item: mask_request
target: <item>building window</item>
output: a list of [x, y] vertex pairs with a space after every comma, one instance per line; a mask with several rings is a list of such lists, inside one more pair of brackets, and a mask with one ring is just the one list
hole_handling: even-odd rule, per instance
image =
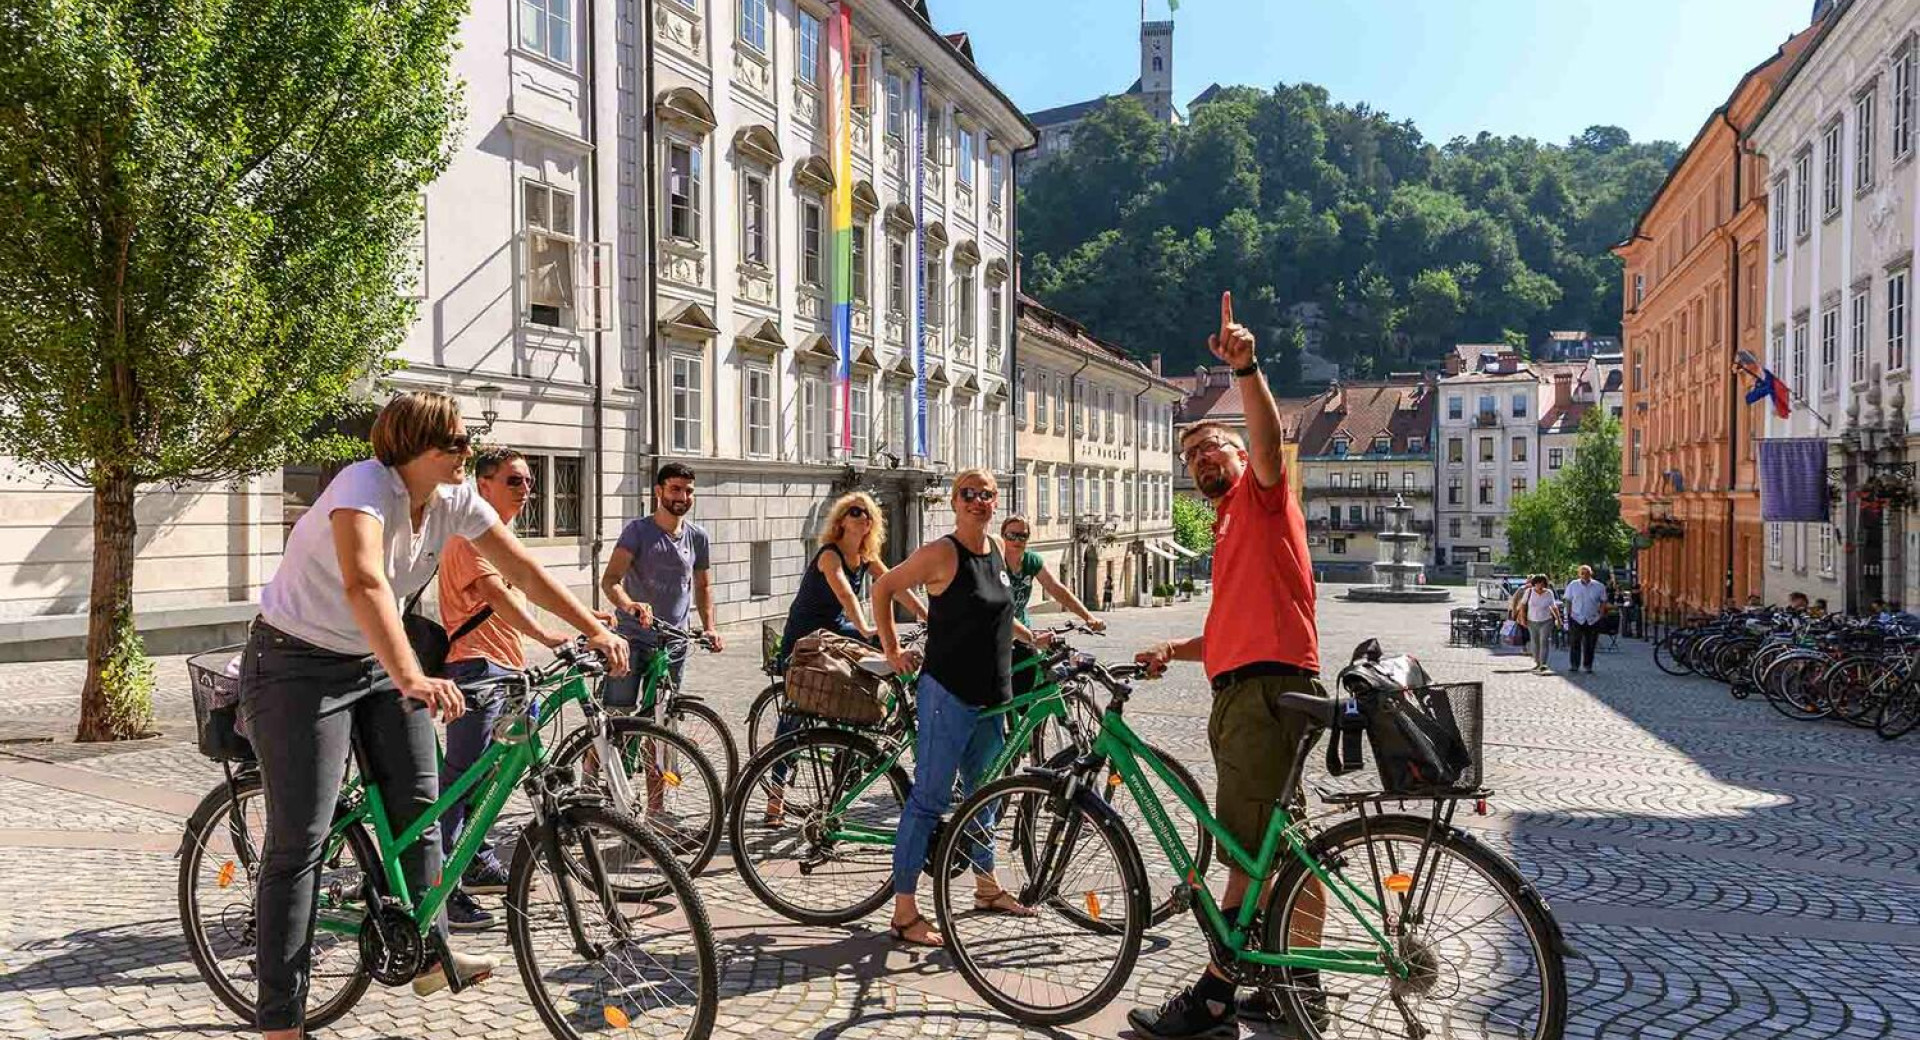
[[1528, 480], [1524, 477], [1513, 477], [1511, 484], [1511, 493], [1516, 496], [1523, 494], [1528, 490]]
[[1065, 474], [1058, 476], [1057, 485], [1057, 503], [1056, 516], [1063, 520], [1071, 519], [1071, 498], [1073, 489], [1072, 483]]
[[742, 258], [747, 263], [768, 267], [770, 253], [768, 232], [770, 219], [767, 209], [768, 187], [766, 176], [751, 172], [743, 175], [742, 226], [743, 231]]
[[1448, 504], [1453, 505], [1462, 504], [1463, 483], [1460, 477], [1451, 477], [1448, 483]]
[[1350, 505], [1348, 508], [1348, 516], [1349, 526], [1355, 529], [1361, 528], [1364, 523], [1364, 510], [1362, 506], [1358, 505]]
[[750, 544], [749, 594], [753, 597], [769, 597], [773, 595], [773, 554], [771, 541], [755, 541]]
[[957, 176], [960, 184], [971, 188], [975, 182], [974, 164], [975, 158], [975, 134], [965, 126], [958, 126], [958, 163]]
[[753, 365], [745, 368], [743, 381], [745, 400], [746, 451], [749, 456], [766, 457], [772, 455], [773, 437], [772, 410], [773, 394], [773, 381], [771, 369], [763, 366]]
[[1478, 489], [1478, 505], [1490, 505], [1494, 504], [1493, 491], [1493, 482], [1491, 478], [1483, 478], [1480, 482]]
[[1874, 184], [1874, 126], [1877, 83], [1874, 83], [1854, 100], [1855, 130], [1855, 169], [1854, 186], [1856, 191], [1865, 190]]
[[798, 76], [801, 82], [809, 86], [817, 87], [820, 79], [821, 33], [822, 26], [819, 17], [801, 8], [797, 15], [798, 33]]
[[1007, 155], [997, 150], [990, 150], [989, 161], [990, 174], [989, 189], [989, 209], [998, 210], [1002, 208], [1005, 191], [1007, 164]]
[[824, 382], [819, 376], [810, 374], [802, 377], [801, 383], [800, 446], [801, 461], [822, 461], [827, 458], [827, 433], [826, 429], [827, 403]]
[[1550, 448], [1548, 451], [1548, 468], [1551, 470], [1558, 470], [1563, 465], [1563, 449], [1559, 448]]
[[571, 0], [520, 0], [520, 43], [522, 47], [560, 64], [571, 66], [572, 23], [571, 18]]
[[925, 157], [928, 162], [937, 165], [942, 162], [945, 142], [942, 117], [942, 110], [939, 102], [930, 95], [925, 100], [923, 107], [923, 126]]
[[584, 460], [579, 456], [566, 457], [553, 458], [554, 473], [552, 494], [553, 516], [552, 534], [557, 537], [579, 537], [583, 530], [583, 490]]
[[1105, 392], [1105, 406], [1103, 410], [1102, 423], [1103, 432], [1102, 437], [1103, 441], [1110, 444], [1115, 440], [1117, 412], [1115, 393], [1110, 389]]
[[850, 67], [851, 89], [851, 105], [853, 110], [864, 115], [870, 113], [871, 97], [871, 49], [863, 44], [852, 47]]
[[769, 0], [740, 0], [738, 34], [741, 42], [764, 55], [768, 49]]
[[701, 171], [701, 150], [698, 146], [678, 141], [672, 141], [667, 144], [668, 162], [668, 229], [671, 237], [698, 245], [702, 240], [700, 223]]
[[1864, 381], [1866, 375], [1869, 294], [1865, 291], [1858, 291], [1853, 294], [1850, 301], [1849, 344], [1849, 377], [1854, 382]]
[[1490, 517], [1483, 517], [1478, 520], [1479, 526], [1479, 537], [1483, 539], [1490, 539], [1494, 537], [1494, 519]]
[[1402, 490], [1411, 490], [1415, 488], [1415, 475], [1410, 471], [1402, 472]]
[[1797, 388], [1804, 388], [1807, 368], [1809, 328], [1805, 321], [1795, 323], [1792, 332], [1792, 347], [1789, 386]]
[[1628, 454], [1627, 462], [1629, 475], [1639, 476], [1643, 444], [1642, 430], [1636, 427], [1630, 433], [1631, 448]]
[[1407, 452], [1411, 454], [1420, 454], [1424, 452], [1424, 447], [1425, 443], [1423, 437], [1413, 436], [1407, 438]]
[[817, 287], [823, 285], [824, 224], [823, 207], [818, 199], [806, 196], [800, 203], [802, 220], [801, 235], [802, 265], [802, 280], [804, 284]]
[[1332, 444], [1332, 451], [1334, 456], [1342, 458], [1346, 457], [1350, 451], [1350, 441], [1344, 434], [1334, 440]]
[[905, 122], [905, 101], [904, 82], [901, 74], [891, 69], [885, 72], [886, 108], [886, 134], [897, 141], [904, 140]]
[[1384, 434], [1375, 436], [1372, 442], [1371, 451], [1377, 454], [1386, 454], [1391, 452], [1391, 440], [1389, 436]]
[[938, 254], [927, 256], [923, 270], [924, 290], [928, 323], [936, 326], [941, 324], [943, 313], [943, 294], [944, 280], [941, 262]]
[[1339, 489], [1344, 487], [1345, 478], [1343, 473], [1339, 472], [1334, 472], [1329, 474], [1328, 481], [1328, 487], [1335, 489]]
[[907, 310], [907, 274], [908, 270], [906, 244], [900, 236], [888, 235], [888, 312], [895, 317], [904, 317]]
[[1637, 309], [1644, 299], [1645, 287], [1645, 277], [1643, 273], [1636, 272], [1632, 278], [1633, 307]]
[[1342, 538], [1330, 538], [1330, 553], [1334, 555], [1342, 555], [1346, 554], [1347, 539]]
[[1515, 418], [1525, 418], [1528, 414], [1528, 395], [1524, 393], [1516, 393], [1511, 396], [1511, 416]]
[[1831, 392], [1837, 388], [1839, 321], [1839, 307], [1833, 307], [1822, 312], [1820, 323], [1820, 348], [1821, 390]]
[[1494, 394], [1482, 394], [1479, 399], [1479, 412], [1483, 418], [1490, 421], [1497, 418], [1497, 400]]
[[1909, 271], [1904, 269], [1889, 275], [1887, 285], [1886, 317], [1887, 321], [1888, 366], [1889, 372], [1904, 369], [1907, 364], [1906, 344], [1907, 340], [1907, 297]]
[[704, 451], [703, 429], [704, 367], [702, 358], [692, 354], [675, 353], [670, 356], [671, 430], [672, 450], [677, 453], [695, 454]]
[[1452, 464], [1464, 463], [1464, 445], [1462, 439], [1456, 437], [1448, 439], [1447, 461]]
[[1512, 462], [1527, 462], [1528, 443], [1525, 437], [1515, 437], [1512, 442]]
[[1795, 155], [1793, 172], [1794, 192], [1794, 227], [1796, 236], [1805, 237], [1811, 232], [1810, 200], [1812, 179], [1811, 172], [1812, 157], [1810, 149], [1804, 149]]
[[959, 339], [968, 340], [976, 338], [976, 279], [974, 267], [963, 266], [956, 278], [956, 291], [955, 308], [957, 328], [954, 335]]
[[1451, 395], [1447, 401], [1448, 418], [1452, 420], [1460, 420], [1463, 416], [1463, 397], [1456, 395]]
[[1777, 522], [1771, 522], [1767, 525], [1767, 549], [1768, 563], [1775, 568], [1782, 566], [1782, 525]]
[[1460, 518], [1456, 517], [1449, 519], [1449, 537], [1456, 539], [1460, 538], [1462, 533], [1462, 522]]
[[871, 416], [870, 388], [864, 379], [854, 378], [850, 387], [851, 410], [851, 448], [853, 459], [868, 459], [871, 454], [870, 432]]
[[1481, 437], [1479, 443], [1479, 462], [1490, 463], [1495, 461], [1494, 440], [1489, 437]]
[[576, 277], [574, 195], [569, 192], [540, 182], [523, 182], [523, 198], [526, 228], [527, 307], [525, 316], [527, 323], [552, 327], [567, 327], [574, 302], [574, 289]]
[[1820, 524], [1819, 529], [1818, 552], [1818, 566], [1821, 574], [1831, 576], [1835, 573], [1835, 541], [1833, 527], [1828, 524]]
[[547, 532], [546, 496], [548, 460], [545, 456], [527, 455], [523, 457], [533, 484], [533, 492], [526, 501], [516, 519], [514, 528], [516, 535], [523, 538], [544, 537]]
[[1822, 142], [1822, 213], [1826, 218], [1835, 215], [1840, 210], [1842, 181], [1840, 163], [1842, 124], [1837, 118], [1824, 130]]
[[1896, 54], [1892, 63], [1893, 87], [1891, 98], [1891, 133], [1893, 158], [1898, 161], [1907, 157], [1912, 152], [1914, 131], [1915, 83], [1916, 46], [1910, 38]]
[[1040, 470], [1037, 474], [1037, 491], [1035, 502], [1038, 523], [1045, 523], [1050, 519], [1052, 506], [1051, 493], [1051, 479], [1046, 470]]
[[858, 304], [870, 304], [869, 270], [868, 265], [868, 225], [863, 222], [857, 222], [851, 228], [850, 249], [851, 301]]
[[1773, 224], [1773, 252], [1776, 257], [1784, 256], [1787, 250], [1788, 189], [1786, 179], [1783, 175], [1774, 185], [1773, 202], [1771, 209]]
[[989, 288], [989, 325], [986, 338], [991, 351], [998, 354], [1004, 347], [1004, 284], [995, 281]]

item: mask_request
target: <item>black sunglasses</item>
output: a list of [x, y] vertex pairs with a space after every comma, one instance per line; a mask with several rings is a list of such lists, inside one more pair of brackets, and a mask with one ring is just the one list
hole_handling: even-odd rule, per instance
[[863, 506], [855, 505], [848, 508], [845, 512], [845, 517], [851, 519], [864, 519], [868, 517], [868, 512]]
[[1024, 531], [1009, 531], [1004, 534], [1005, 539], [1011, 542], [1028, 542], [1031, 533]]
[[510, 475], [505, 478], [506, 485], [512, 488], [519, 488], [524, 487], [530, 490], [534, 489], [537, 485], [535, 480], [531, 477], [525, 477], [517, 475]]
[[470, 452], [472, 447], [472, 436], [463, 433], [449, 436], [434, 445], [437, 449], [450, 454], [466, 454]]
[[958, 491], [958, 495], [963, 501], [971, 503], [975, 502], [988, 503], [995, 501], [998, 492], [993, 489], [987, 488], [964, 487]]

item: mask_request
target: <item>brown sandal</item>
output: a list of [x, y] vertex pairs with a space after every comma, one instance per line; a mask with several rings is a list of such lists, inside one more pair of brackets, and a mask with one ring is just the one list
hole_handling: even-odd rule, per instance
[[925, 935], [934, 936], [939, 934], [932, 929], [931, 924], [922, 914], [916, 914], [910, 920], [901, 924], [889, 924], [889, 932], [893, 941], [911, 946], [930, 948], [942, 948], [945, 943], [920, 939], [914, 939], [907, 934], [917, 925], [926, 925]]
[[1004, 889], [999, 889], [990, 895], [975, 894], [974, 906], [975, 912], [1006, 914], [1019, 917], [1032, 917], [1037, 915], [1037, 911], [1022, 904]]

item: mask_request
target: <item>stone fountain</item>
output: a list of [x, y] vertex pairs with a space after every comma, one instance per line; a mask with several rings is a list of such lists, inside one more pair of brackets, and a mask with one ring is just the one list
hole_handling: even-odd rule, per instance
[[1424, 563], [1408, 559], [1409, 553], [1421, 539], [1421, 535], [1407, 530], [1408, 519], [1415, 509], [1405, 504], [1403, 496], [1396, 495], [1393, 505], [1386, 507], [1387, 520], [1386, 529], [1376, 534], [1384, 556], [1372, 564], [1375, 578], [1382, 584], [1356, 586], [1348, 590], [1345, 598], [1351, 601], [1416, 603], [1448, 601], [1452, 591], [1445, 587], [1420, 584], [1417, 579], [1423, 574]]

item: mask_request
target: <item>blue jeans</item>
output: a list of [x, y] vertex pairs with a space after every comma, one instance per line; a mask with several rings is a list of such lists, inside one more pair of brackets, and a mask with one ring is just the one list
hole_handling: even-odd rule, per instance
[[[500, 714], [500, 703], [496, 700], [484, 707], [477, 707], [469, 695], [468, 711], [446, 726], [446, 743], [440, 778], [442, 790], [449, 789], [481, 756], [491, 744], [493, 728]], [[448, 663], [443, 676], [465, 690], [519, 674], [485, 659], [475, 658]], [[470, 806], [467, 798], [448, 807], [440, 825], [444, 852], [450, 856], [462, 831]], [[472, 865], [503, 869], [498, 859], [495, 845], [490, 836], [482, 840]]]
[[[603, 703], [606, 707], [632, 709], [639, 704], [642, 685], [647, 659], [659, 648], [654, 636], [649, 635], [639, 637], [627, 636], [630, 653], [631, 670], [624, 676], [607, 678], [603, 683], [601, 691]], [[675, 689], [683, 689], [683, 677], [688, 648], [684, 643], [671, 652], [669, 674]]]
[[[897, 830], [893, 861], [894, 891], [900, 895], [912, 895], [927, 860], [933, 829], [951, 805], [957, 777], [962, 796], [970, 795], [983, 779], [982, 774], [1005, 745], [1005, 716], [999, 714], [983, 717], [983, 710], [962, 702], [924, 671], [917, 680], [917, 720], [916, 761], [913, 785]], [[992, 849], [978, 844], [968, 852], [976, 872], [991, 873], [993, 869]], [[976, 818], [977, 825], [990, 832], [996, 815], [990, 810]]]

